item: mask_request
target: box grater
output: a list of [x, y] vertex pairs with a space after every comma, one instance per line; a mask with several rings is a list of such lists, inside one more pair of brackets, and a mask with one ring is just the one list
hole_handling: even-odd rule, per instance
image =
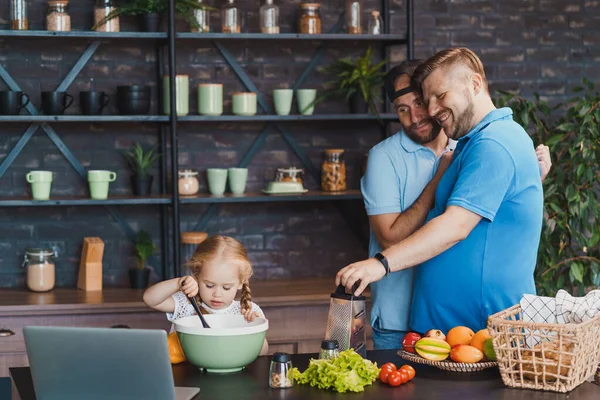
[[[337, 340], [341, 351], [352, 348], [364, 358], [366, 355], [366, 335], [365, 322], [366, 298], [363, 296], [355, 296], [352, 294], [347, 294], [343, 285], [339, 285], [331, 295], [330, 304], [326, 334], [326, 339], [331, 340]], [[357, 284], [352, 290], [356, 290]]]

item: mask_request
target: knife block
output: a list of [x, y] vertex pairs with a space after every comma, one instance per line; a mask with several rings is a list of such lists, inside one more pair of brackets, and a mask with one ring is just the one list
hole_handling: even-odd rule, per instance
[[83, 243], [82, 256], [80, 262], [80, 264], [77, 287], [82, 290], [87, 291], [98, 291], [102, 290], [102, 260], [104, 248], [104, 242], [98, 237], [85, 237]]

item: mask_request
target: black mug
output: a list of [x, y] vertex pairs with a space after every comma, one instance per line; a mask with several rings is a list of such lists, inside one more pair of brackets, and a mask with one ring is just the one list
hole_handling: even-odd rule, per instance
[[109, 102], [109, 96], [105, 92], [93, 91], [81, 91], [80, 94], [80, 106], [82, 114], [87, 115], [100, 115]]
[[71, 106], [74, 97], [65, 92], [42, 92], [41, 96], [42, 102], [42, 109], [46, 115], [59, 115], [63, 114], [66, 109]]
[[0, 91], [0, 115], [18, 115], [21, 109], [25, 107], [29, 102], [29, 97], [22, 92], [14, 91]]

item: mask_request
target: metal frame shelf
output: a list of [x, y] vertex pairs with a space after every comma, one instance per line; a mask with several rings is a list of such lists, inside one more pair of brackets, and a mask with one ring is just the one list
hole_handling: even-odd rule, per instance
[[392, 44], [407, 44], [407, 39], [405, 35], [387, 34], [376, 35], [364, 34], [361, 35], [338, 33], [306, 34], [292, 33], [269, 34], [257, 33], [242, 33], [238, 34], [216, 33], [197, 33], [183, 32], [175, 34], [177, 39], [188, 40], [267, 40], [271, 41], [276, 40], [296, 40], [319, 41], [372, 41], [389, 42]]
[[0, 38], [5, 37], [42, 38], [65, 38], [72, 39], [76, 38], [101, 40], [104, 39], [149, 39], [154, 40], [167, 38], [167, 34], [163, 32], [119, 32], [108, 32], [80, 31], [60, 32], [41, 30], [30, 30], [26, 31], [16, 30], [0, 30]]
[[169, 122], [169, 116], [149, 115], [122, 116], [120, 115], [99, 115], [95, 116], [81, 115], [18, 115], [10, 116], [2, 115], [0, 118], [0, 122], [88, 122], [92, 123], [113, 122]]
[[344, 200], [354, 200], [363, 199], [360, 190], [348, 190], [340, 192], [309, 191], [305, 193], [270, 194], [260, 193], [246, 193], [243, 195], [226, 194], [222, 196], [215, 196], [207, 194], [192, 196], [184, 196], [180, 197], [180, 204], [213, 204], [236, 203], [253, 203], [303, 201], [321, 201]]
[[57, 196], [47, 200], [32, 200], [31, 198], [20, 197], [0, 198], [0, 206], [4, 207], [45, 206], [73, 206], [126, 205], [156, 205], [160, 204], [165, 205], [172, 204], [171, 196], [167, 195], [157, 195], [148, 197], [126, 196], [110, 196], [105, 200], [95, 200], [90, 198], [84, 197], [67, 196], [63, 197]]

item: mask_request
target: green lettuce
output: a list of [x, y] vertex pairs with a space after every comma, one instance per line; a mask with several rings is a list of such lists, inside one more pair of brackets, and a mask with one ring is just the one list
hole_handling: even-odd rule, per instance
[[365, 386], [370, 385], [377, 379], [380, 371], [377, 364], [363, 358], [352, 349], [341, 352], [337, 358], [331, 360], [311, 359], [308, 368], [302, 373], [296, 368], [292, 368], [292, 375], [295, 381], [301, 384], [309, 384], [314, 387], [327, 390], [330, 389], [343, 393], [347, 391], [356, 392], [363, 392]]

